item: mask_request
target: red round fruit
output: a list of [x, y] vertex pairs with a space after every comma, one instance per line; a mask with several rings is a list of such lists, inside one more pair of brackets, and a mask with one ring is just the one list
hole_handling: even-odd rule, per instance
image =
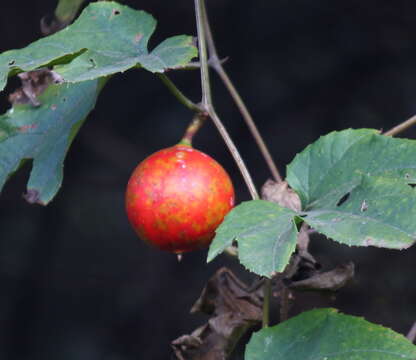
[[161, 150], [151, 155], [139, 164], [134, 171], [127, 185], [126, 198], [126, 210], [130, 222], [140, 238], [162, 250], [173, 252], [179, 254], [185, 252], [207, 247], [214, 236], [215, 230], [234, 205], [234, 191], [232, 183], [226, 171], [214, 159], [190, 146], [180, 144], [175, 146]]

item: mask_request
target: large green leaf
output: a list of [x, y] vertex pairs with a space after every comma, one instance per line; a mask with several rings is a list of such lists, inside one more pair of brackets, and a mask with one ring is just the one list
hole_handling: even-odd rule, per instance
[[334, 132], [322, 137], [296, 156], [292, 163], [287, 166], [287, 180], [292, 188], [299, 194], [304, 210], [321, 208], [338, 200], [360, 183], [362, 175], [387, 177], [401, 180], [405, 183], [416, 183], [416, 140], [401, 139], [380, 135], [376, 130], [368, 129], [355, 130], [349, 129], [338, 132]]
[[414, 189], [395, 180], [387, 178], [363, 176], [361, 183], [352, 190], [346, 200], [338, 205], [334, 203], [319, 209], [308, 211], [305, 221], [318, 231], [342, 243], [358, 246], [367, 246], [371, 245], [389, 248], [405, 248], [411, 246], [416, 239], [416, 195]]
[[223, 222], [216, 231], [216, 235], [210, 247], [208, 257], [208, 262], [222, 252], [236, 240], [238, 243], [239, 250], [238, 254], [240, 262], [248, 269], [260, 275], [269, 276], [274, 272], [279, 272], [283, 271], [296, 247], [297, 231], [294, 218], [296, 214], [294, 211], [280, 206], [274, 203], [262, 200], [255, 200], [244, 202], [232, 210], [225, 218]]
[[22, 161], [28, 159], [33, 159], [33, 165], [27, 187], [29, 201], [46, 204], [54, 197], [62, 183], [63, 173], [63, 161], [71, 142], [88, 114], [94, 107], [99, 91], [104, 80], [90, 80], [77, 84], [70, 84], [52, 85], [38, 98], [42, 106], [36, 107], [28, 105], [17, 105], [0, 117], [0, 191], [8, 178], [19, 166]]
[[55, 67], [55, 71], [63, 77], [64, 81], [75, 82], [93, 79], [123, 71], [136, 66], [140, 66], [152, 72], [163, 72], [168, 69], [185, 65], [198, 54], [190, 36], [175, 36], [164, 41], [149, 53], [147, 46], [149, 39], [156, 27], [156, 21], [152, 16], [143, 11], [137, 11], [114, 2], [102, 1], [90, 4], [73, 24], [50, 36], [41, 39], [20, 50], [11, 50], [0, 55], [0, 91], [4, 88], [8, 76], [23, 71], [27, 71], [51, 64], [64, 64]]
[[416, 360], [416, 346], [403, 336], [389, 329], [371, 323], [361, 318], [341, 314], [333, 309], [318, 309], [303, 313], [276, 326], [263, 329], [253, 335], [246, 348], [245, 360], [347, 360], [401, 360], [405, 359]]
[[408, 185], [416, 182], [416, 140], [398, 139], [380, 135], [374, 130], [365, 129], [357, 130], [350, 130], [335, 132], [321, 138], [301, 152], [288, 167], [287, 180], [291, 186], [300, 196], [304, 213], [304, 220], [319, 231], [339, 242], [351, 245], [367, 246], [371, 245], [375, 246], [399, 249], [409, 247], [416, 239], [416, 191]]

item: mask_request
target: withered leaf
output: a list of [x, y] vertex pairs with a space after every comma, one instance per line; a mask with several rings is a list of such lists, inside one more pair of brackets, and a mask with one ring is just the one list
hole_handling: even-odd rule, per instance
[[261, 193], [262, 199], [273, 202], [277, 203], [280, 205], [295, 211], [301, 211], [301, 202], [299, 197], [296, 192], [291, 189], [286, 181], [278, 182], [270, 179], [262, 186]]
[[201, 295], [192, 308], [190, 313], [201, 312], [211, 315], [211, 317], [207, 323], [197, 329], [189, 335], [184, 335], [175, 340], [171, 344], [176, 358], [180, 360], [222, 360], [228, 357], [243, 334], [250, 328], [260, 323], [262, 318], [262, 299], [259, 291], [250, 289], [243, 283], [227, 268], [220, 268], [208, 282]]
[[306, 279], [301, 280], [297, 281], [293, 281], [289, 286], [291, 289], [302, 290], [335, 291], [346, 285], [354, 276], [354, 264], [351, 262], [345, 264], [339, 265], [332, 270], [322, 273], [318, 273], [313, 276]]
[[9, 100], [12, 105], [23, 104], [29, 104], [33, 106], [40, 106], [41, 104], [38, 99], [38, 96], [42, 94], [48, 87], [49, 85], [58, 83], [62, 82], [61, 77], [56, 73], [48, 69], [44, 68], [36, 70], [22, 73], [18, 74], [18, 76], [21, 80], [22, 86], [15, 91], [9, 95]]

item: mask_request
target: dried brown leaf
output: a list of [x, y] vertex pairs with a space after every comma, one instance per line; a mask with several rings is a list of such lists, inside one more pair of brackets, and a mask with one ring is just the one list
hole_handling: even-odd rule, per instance
[[234, 348], [241, 336], [250, 328], [260, 323], [262, 318], [262, 299], [256, 287], [254, 291], [250, 289], [235, 276], [231, 271], [226, 268], [220, 268], [208, 282], [201, 295], [192, 308], [190, 313], [201, 312], [211, 315], [211, 317], [207, 323], [196, 329], [191, 335], [184, 335], [175, 340], [171, 344], [176, 358], [180, 360], [222, 360], [227, 358]]
[[270, 179], [269, 178], [263, 186], [261, 190], [262, 199], [273, 202], [277, 203], [280, 205], [295, 211], [301, 211], [301, 202], [299, 197], [296, 192], [289, 188], [288, 183], [284, 181], [280, 182], [276, 182]]
[[337, 266], [337, 267], [332, 270], [328, 271], [329, 272], [318, 273], [306, 279], [301, 280], [297, 281], [293, 281], [289, 286], [291, 289], [302, 290], [335, 291], [346, 285], [354, 276], [354, 264], [351, 262]]
[[22, 86], [15, 91], [9, 95], [9, 100], [13, 105], [22, 104], [29, 104], [33, 106], [40, 106], [41, 104], [38, 99], [38, 96], [42, 94], [48, 87], [49, 85], [58, 83], [62, 82], [62, 78], [56, 73], [48, 69], [45, 68], [32, 71], [20, 73], [18, 76], [21, 80]]

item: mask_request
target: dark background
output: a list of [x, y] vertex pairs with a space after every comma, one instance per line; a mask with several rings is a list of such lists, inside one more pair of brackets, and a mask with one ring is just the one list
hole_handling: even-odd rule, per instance
[[[192, 115], [178, 103], [152, 74], [141, 71], [131, 71], [113, 78], [101, 94], [97, 105], [74, 142], [66, 161], [63, 188], [47, 208], [27, 204], [22, 198], [30, 166], [26, 166], [4, 188], [0, 198], [0, 359], [28, 359], [91, 360], [167, 359], [170, 355], [169, 342], [206, 321], [204, 316], [190, 315], [189, 310], [209, 277], [223, 264], [230, 267], [246, 280], [250, 278], [235, 261], [224, 256], [209, 265], [205, 264], [206, 251], [186, 255], [180, 264], [173, 255], [150, 249], [136, 238], [125, 217], [123, 199], [126, 182], [136, 164], [153, 151], [176, 144]], [[276, 1], [251, 1], [211, 0], [208, 4], [220, 54], [229, 57], [227, 68], [250, 108], [281, 170], [300, 151], [319, 136], [335, 129], [367, 127], [387, 129], [416, 113], [416, 3], [412, 1], [367, 0], [331, 1], [284, 0]], [[401, 252], [372, 248], [351, 248], [314, 236], [311, 250], [326, 268], [351, 259], [355, 260], [357, 275], [354, 282], [339, 292], [335, 301], [315, 294], [303, 297], [292, 313], [315, 306], [332, 306], [406, 333], [416, 318], [416, 283], [414, 279], [416, 247]], [[21, 47], [40, 37], [39, 19], [54, 9], [56, 1], [2, 1], [0, 8], [0, 51]], [[213, 83], [215, 101], [219, 112], [245, 158], [257, 185], [261, 186], [270, 175], [247, 129], [217, 78]], [[195, 34], [193, 1], [124, 1], [133, 7], [151, 12], [160, 22], [150, 47], [168, 36], [182, 33]], [[208, 124], [195, 138], [195, 146], [213, 156], [225, 166], [234, 180], [239, 201], [248, 199], [249, 195], [229, 154], [212, 125]], [[171, 76], [196, 102], [200, 96], [198, 72], [177, 72]], [[1, 96], [1, 112], [8, 108], [5, 94]], [[408, 130], [404, 136], [415, 139], [416, 130]], [[11, 81], [8, 92], [19, 83]], [[241, 359], [241, 348], [233, 358]]]

